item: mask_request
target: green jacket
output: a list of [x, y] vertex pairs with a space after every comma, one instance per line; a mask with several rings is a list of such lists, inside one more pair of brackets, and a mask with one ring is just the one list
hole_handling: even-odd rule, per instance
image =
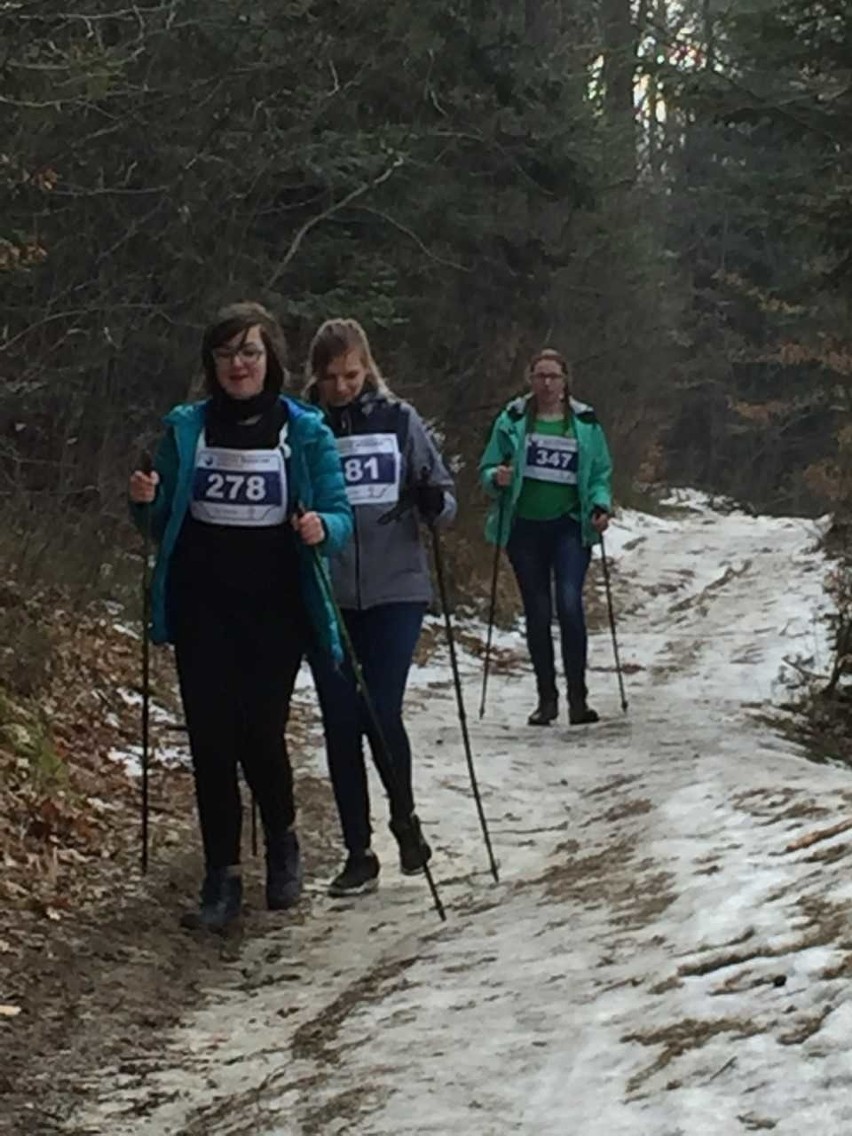
[[[510, 533], [522, 487], [527, 435], [529, 401], [530, 395], [514, 399], [497, 417], [479, 465], [480, 482], [487, 493], [494, 499], [486, 521], [486, 540], [505, 547]], [[604, 433], [591, 407], [572, 399], [570, 401], [578, 449], [578, 491], [581, 509], [582, 542], [588, 547], [601, 540], [590, 522], [595, 506], [612, 512], [611, 477], [611, 460]], [[511, 463], [513, 467], [513, 481], [504, 491], [494, 485], [494, 474], [501, 463]], [[500, 497], [506, 495], [503, 503], [501, 531], [497, 533], [500, 517]]]
[[[154, 463], [160, 482], [155, 500], [150, 506], [131, 505], [132, 517], [142, 532], [150, 521], [152, 537], [159, 545], [151, 586], [151, 640], [157, 644], [173, 640], [167, 617], [166, 590], [170, 559], [190, 503], [196, 448], [205, 418], [205, 401], [175, 406], [164, 419], [167, 429], [159, 444]], [[340, 550], [352, 536], [353, 523], [335, 439], [317, 410], [291, 398], [282, 398], [288, 409], [288, 488], [293, 500], [321, 515], [327, 538], [317, 549], [323, 558]], [[314, 551], [298, 542], [303, 596], [321, 647], [331, 652], [337, 662], [343, 657], [335, 613], [317, 576], [317, 565]]]

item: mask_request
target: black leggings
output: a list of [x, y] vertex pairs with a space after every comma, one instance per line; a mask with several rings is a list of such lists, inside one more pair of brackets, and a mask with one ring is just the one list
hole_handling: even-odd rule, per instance
[[293, 823], [295, 816], [292, 772], [286, 748], [285, 732], [293, 688], [306, 645], [304, 620], [266, 598], [240, 595], [207, 597], [202, 593], [181, 595], [176, 604], [175, 639], [176, 661], [192, 756], [199, 819], [207, 867], [216, 868], [239, 864], [242, 811], [237, 776], [239, 762], [258, 805], [266, 837], [275, 840]]

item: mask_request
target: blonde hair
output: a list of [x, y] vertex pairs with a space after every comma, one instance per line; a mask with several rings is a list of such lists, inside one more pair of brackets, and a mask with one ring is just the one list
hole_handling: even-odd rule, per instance
[[306, 381], [303, 394], [311, 402], [318, 401], [317, 384], [324, 378], [328, 366], [335, 359], [353, 350], [357, 350], [367, 373], [365, 387], [378, 393], [389, 395], [390, 390], [372, 354], [367, 334], [359, 322], [351, 318], [334, 318], [324, 322], [316, 332], [310, 345], [306, 367]]

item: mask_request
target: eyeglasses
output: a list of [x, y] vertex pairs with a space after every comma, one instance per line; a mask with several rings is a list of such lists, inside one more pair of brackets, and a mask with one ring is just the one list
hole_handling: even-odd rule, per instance
[[530, 378], [537, 380], [561, 380], [565, 379], [565, 375], [561, 372], [549, 372], [545, 373], [539, 372], [533, 372]]
[[213, 355], [216, 362], [229, 363], [238, 358], [243, 362], [249, 365], [257, 363], [265, 354], [264, 348], [254, 344], [245, 344], [236, 348], [221, 347], [214, 350]]

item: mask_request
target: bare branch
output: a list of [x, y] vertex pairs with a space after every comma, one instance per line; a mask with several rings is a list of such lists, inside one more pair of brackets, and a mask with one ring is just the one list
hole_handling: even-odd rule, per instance
[[404, 159], [400, 154], [390, 166], [374, 179], [361, 185], [327, 208], [304, 223], [297, 232], [284, 257], [268, 281], [268, 286], [271, 287], [278, 281], [294, 258], [306, 235], [319, 224], [351, 204], [358, 199], [387, 181], [398, 168], [404, 164]]
[[472, 268], [467, 267], [460, 263], [442, 257], [432, 252], [415, 232], [385, 212], [366, 206], [357, 206], [358, 210], [372, 215], [379, 218], [409, 237], [428, 258], [435, 263], [467, 273], [473, 272]]

